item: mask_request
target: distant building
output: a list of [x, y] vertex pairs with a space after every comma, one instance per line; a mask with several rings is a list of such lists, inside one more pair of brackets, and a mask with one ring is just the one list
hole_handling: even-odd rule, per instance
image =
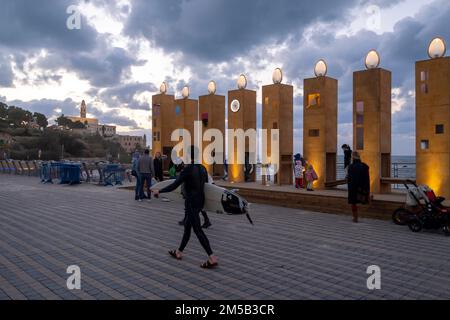
[[131, 153], [140, 148], [142, 150], [146, 148], [147, 144], [146, 137], [145, 135], [141, 136], [121, 135], [117, 135], [113, 138], [115, 139], [119, 142], [122, 147], [127, 153]]
[[105, 137], [112, 137], [116, 135], [116, 126], [107, 125], [99, 124], [98, 119], [92, 118], [87, 118], [87, 106], [84, 100], [83, 100], [80, 107], [80, 117], [74, 116], [67, 116], [66, 118], [71, 120], [73, 122], [79, 122], [83, 123], [86, 127], [86, 129], [75, 129], [74, 131], [84, 134], [85, 133], [95, 134], [97, 133]]

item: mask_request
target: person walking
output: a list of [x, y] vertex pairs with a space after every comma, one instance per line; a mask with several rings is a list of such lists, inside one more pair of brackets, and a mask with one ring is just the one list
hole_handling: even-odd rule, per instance
[[306, 168], [305, 175], [307, 183], [307, 191], [314, 191], [313, 186], [314, 181], [318, 180], [318, 177], [316, 172], [311, 164], [307, 162], [306, 164]]
[[[178, 260], [182, 259], [184, 249], [185, 249], [189, 241], [191, 234], [191, 230], [193, 229], [200, 243], [208, 256], [208, 260], [201, 265], [202, 268], [210, 269], [218, 266], [218, 258], [214, 255], [207, 237], [200, 226], [200, 218], [199, 214], [203, 207], [205, 202], [204, 185], [208, 179], [206, 168], [200, 164], [194, 164], [194, 160], [192, 157], [192, 163], [184, 167], [177, 179], [170, 185], [160, 190], [153, 190], [155, 196], [159, 196], [160, 193], [165, 193], [174, 191], [182, 184], [184, 184], [185, 196], [185, 206], [186, 220], [184, 226], [184, 234], [180, 245], [178, 249], [169, 251], [170, 255]], [[195, 152], [191, 152], [192, 156]]]
[[366, 204], [369, 202], [370, 190], [370, 181], [369, 166], [361, 161], [360, 156], [358, 152], [352, 152], [352, 163], [348, 167], [348, 203], [351, 204], [353, 217], [353, 222], [356, 223], [358, 222], [358, 204]]
[[140, 154], [137, 150], [133, 155], [132, 164], [132, 170], [131, 174], [136, 178], [135, 193], [135, 200], [137, 201], [141, 199], [143, 191], [141, 188], [141, 176], [139, 172], [139, 162]]
[[162, 156], [160, 152], [156, 152], [155, 157], [154, 161], [153, 159], [154, 164], [155, 174], [155, 178], [158, 182], [162, 182], [164, 180], [163, 175], [163, 160]]
[[153, 178], [155, 172], [153, 160], [148, 149], [146, 149], [143, 156], [140, 157], [139, 162], [139, 172], [141, 176], [141, 187], [142, 193], [140, 197], [139, 201], [142, 201], [144, 197], [144, 185], [146, 184], [147, 197], [150, 201], [151, 199], [151, 193], [150, 189], [152, 184], [152, 176]]

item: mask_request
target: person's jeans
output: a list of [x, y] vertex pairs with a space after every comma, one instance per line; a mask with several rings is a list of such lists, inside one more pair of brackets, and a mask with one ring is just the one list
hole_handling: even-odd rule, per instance
[[135, 175], [136, 180], [135, 193], [135, 197], [140, 199], [143, 192], [141, 188], [141, 176], [138, 172], [136, 176]]
[[150, 189], [152, 185], [152, 177], [151, 173], [142, 173], [141, 176], [141, 192], [140, 199], [143, 199], [144, 197], [144, 185], [146, 182], [147, 186], [147, 195], [148, 199], [151, 199], [151, 193]]

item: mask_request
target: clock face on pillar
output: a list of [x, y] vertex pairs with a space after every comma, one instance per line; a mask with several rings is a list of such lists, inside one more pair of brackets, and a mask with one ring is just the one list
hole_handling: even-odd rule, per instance
[[239, 111], [240, 109], [240, 102], [236, 99], [231, 102], [231, 111], [235, 113]]

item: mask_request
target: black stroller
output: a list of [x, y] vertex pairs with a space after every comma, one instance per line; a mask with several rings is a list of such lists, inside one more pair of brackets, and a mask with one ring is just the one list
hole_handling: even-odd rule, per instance
[[[411, 231], [415, 232], [419, 232], [423, 229], [438, 229], [442, 228], [444, 232], [448, 236], [450, 236], [450, 213], [442, 204], [445, 198], [441, 197], [437, 197], [432, 189], [425, 185], [418, 186], [415, 182], [407, 179], [407, 183], [404, 184], [408, 192], [407, 195], [407, 199], [405, 207], [400, 208], [395, 211], [392, 216], [394, 223], [401, 225], [408, 225]], [[414, 187], [408, 186], [413, 185]]]

